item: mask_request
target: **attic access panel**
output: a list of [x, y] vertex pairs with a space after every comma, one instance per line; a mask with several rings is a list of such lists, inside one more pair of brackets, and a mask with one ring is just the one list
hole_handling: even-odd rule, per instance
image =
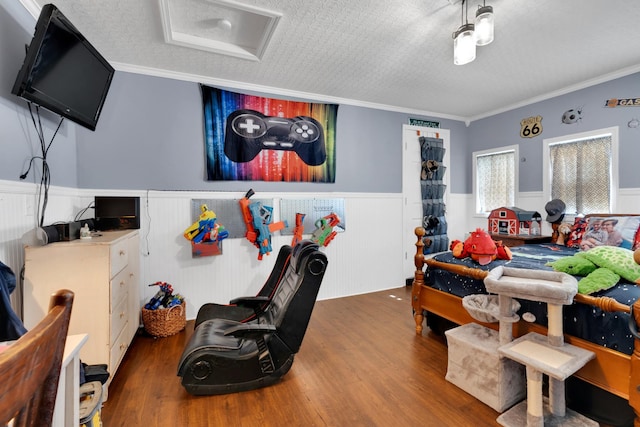
[[279, 20], [282, 15], [281, 13], [253, 6], [246, 5], [227, 0], [160, 0], [160, 9], [165, 40], [168, 43], [255, 61], [261, 60]]

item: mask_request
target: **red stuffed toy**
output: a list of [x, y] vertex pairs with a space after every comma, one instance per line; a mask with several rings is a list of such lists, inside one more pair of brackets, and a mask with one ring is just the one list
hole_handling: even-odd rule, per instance
[[486, 265], [496, 259], [501, 259], [512, 260], [512, 254], [509, 248], [503, 245], [501, 241], [494, 241], [489, 234], [480, 228], [478, 228], [463, 242], [455, 240], [450, 244], [450, 249], [453, 253], [453, 257], [460, 258], [470, 257], [481, 265]]

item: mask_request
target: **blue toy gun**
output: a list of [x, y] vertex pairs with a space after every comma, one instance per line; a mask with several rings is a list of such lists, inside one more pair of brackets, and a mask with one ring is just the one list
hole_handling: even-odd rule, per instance
[[276, 223], [272, 223], [272, 217], [273, 207], [265, 206], [260, 202], [250, 203], [248, 207], [252, 217], [253, 227], [257, 234], [255, 245], [259, 248], [258, 260], [262, 260], [264, 254], [269, 254], [272, 250], [271, 241], [272, 233], [287, 227], [286, 221], [281, 221]]

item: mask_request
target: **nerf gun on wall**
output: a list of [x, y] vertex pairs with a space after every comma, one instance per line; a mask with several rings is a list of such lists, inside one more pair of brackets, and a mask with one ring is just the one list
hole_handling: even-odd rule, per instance
[[202, 204], [201, 207], [201, 213], [198, 220], [185, 230], [184, 237], [194, 243], [199, 243], [209, 241], [219, 241], [225, 239], [229, 234], [228, 232], [221, 224], [217, 223], [217, 219], [216, 215], [213, 211], [209, 210], [206, 204]]
[[239, 202], [241, 211], [246, 228], [245, 238], [253, 244], [257, 246], [256, 243], [257, 234], [253, 225], [253, 220], [252, 215], [249, 209], [249, 205], [251, 204], [249, 198], [255, 194], [253, 190], [249, 189], [243, 198]]
[[272, 217], [273, 207], [265, 206], [260, 202], [251, 202], [250, 197], [255, 194], [251, 188], [239, 202], [242, 214], [247, 229], [245, 236], [251, 243], [259, 249], [258, 260], [262, 260], [264, 254], [268, 254], [272, 251], [271, 240], [272, 233], [287, 227], [287, 223], [283, 221], [272, 223]]
[[332, 229], [340, 223], [340, 219], [338, 215], [333, 213], [319, 219], [315, 222], [316, 230], [312, 234], [311, 240], [321, 245], [326, 247], [333, 240], [337, 233], [337, 232]]
[[252, 215], [254, 228], [257, 233], [257, 237], [254, 243], [259, 249], [258, 259], [261, 260], [264, 254], [269, 255], [272, 250], [271, 241], [272, 233], [279, 230], [286, 228], [287, 224], [284, 220], [276, 223], [272, 223], [272, 207], [262, 205], [262, 203], [256, 202], [249, 205], [249, 209]]
[[296, 213], [294, 232], [294, 237], [293, 235], [291, 246], [295, 247], [296, 244], [302, 240], [302, 238], [304, 231], [304, 227], [303, 222], [306, 215], [303, 213]]

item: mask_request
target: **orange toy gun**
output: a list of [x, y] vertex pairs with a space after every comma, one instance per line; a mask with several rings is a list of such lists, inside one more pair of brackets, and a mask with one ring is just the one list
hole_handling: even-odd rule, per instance
[[303, 213], [296, 213], [294, 233], [292, 240], [291, 247], [295, 247], [296, 244], [302, 240], [302, 236], [304, 231], [304, 227], [303, 222], [306, 215]]
[[250, 202], [250, 197], [254, 195], [254, 192], [251, 188], [239, 202], [243, 219], [245, 223], [246, 227], [246, 231], [245, 235], [246, 239], [259, 248], [259, 244], [257, 242], [257, 233], [254, 227], [253, 222], [253, 218], [251, 212], [249, 208]]

